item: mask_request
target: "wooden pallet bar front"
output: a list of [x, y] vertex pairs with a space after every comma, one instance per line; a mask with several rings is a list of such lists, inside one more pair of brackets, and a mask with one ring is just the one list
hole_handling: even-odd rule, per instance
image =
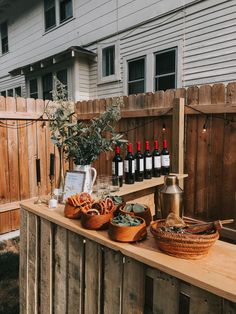
[[79, 220], [71, 220], [63, 216], [63, 204], [54, 210], [49, 210], [46, 205], [36, 205], [31, 201], [21, 203], [22, 226], [21, 245], [25, 247], [21, 254], [20, 266], [21, 272], [21, 314], [30, 313], [92, 313], [128, 313], [161, 313], [165, 314], [186, 313], [211, 314], [236, 313], [236, 275], [235, 271], [236, 257], [236, 246], [219, 241], [214, 245], [206, 258], [194, 261], [179, 259], [164, 254], [157, 249], [152, 236], [149, 232], [146, 241], [132, 244], [115, 242], [110, 240], [106, 231], [95, 231], [83, 229]]

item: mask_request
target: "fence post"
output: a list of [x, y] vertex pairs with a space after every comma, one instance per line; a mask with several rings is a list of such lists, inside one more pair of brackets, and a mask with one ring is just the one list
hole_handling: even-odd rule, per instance
[[[172, 134], [172, 172], [179, 173], [184, 173], [184, 107], [185, 99], [183, 98], [176, 98], [173, 103]], [[179, 184], [182, 189], [183, 187], [183, 180], [180, 180]]]

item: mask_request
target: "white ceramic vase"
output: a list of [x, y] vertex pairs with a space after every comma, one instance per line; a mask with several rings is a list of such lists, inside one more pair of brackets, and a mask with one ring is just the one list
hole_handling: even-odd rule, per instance
[[77, 171], [84, 171], [85, 173], [85, 179], [83, 191], [91, 194], [92, 193], [92, 189], [97, 176], [97, 172], [95, 168], [94, 168], [90, 165], [74, 165], [74, 170]]

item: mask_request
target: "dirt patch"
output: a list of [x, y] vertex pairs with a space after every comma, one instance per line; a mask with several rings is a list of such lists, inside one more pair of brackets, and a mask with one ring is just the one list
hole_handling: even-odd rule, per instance
[[0, 242], [0, 314], [19, 314], [19, 237], [14, 239]]

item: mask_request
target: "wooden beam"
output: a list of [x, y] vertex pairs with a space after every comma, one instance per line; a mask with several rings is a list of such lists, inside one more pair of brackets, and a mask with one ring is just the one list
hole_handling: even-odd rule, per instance
[[[38, 120], [42, 116], [43, 112], [39, 113], [35, 113], [23, 112], [5, 111], [7, 112], [1, 111], [0, 114], [0, 120]], [[44, 118], [43, 120], [45, 120]], [[47, 118], [46, 120], [48, 120]]]
[[[184, 173], [184, 105], [185, 101], [184, 98], [177, 98], [174, 102], [173, 110], [172, 129], [172, 172], [180, 173], [180, 174]], [[180, 181], [180, 185], [183, 189], [183, 180]]]
[[[217, 104], [205, 105], [201, 105], [185, 106], [185, 114], [201, 114], [200, 112], [201, 112], [208, 114], [213, 113], [213, 114], [228, 113], [236, 113], [236, 103], [234, 104], [222, 103], [224, 104]], [[199, 112], [197, 111], [201, 111]]]
[[[193, 108], [185, 106], [184, 111], [185, 114], [188, 115], [211, 114], [209, 113], [215, 114], [232, 113], [236, 113], [236, 104], [231, 105], [225, 104], [217, 105], [219, 104], [213, 104], [209, 105], [195, 105], [191, 107]], [[145, 108], [133, 110], [122, 110], [121, 113], [121, 117], [124, 118], [146, 117], [156, 117], [166, 115], [172, 115], [172, 106], [168, 106], [170, 107], [159, 107]], [[79, 120], [88, 120], [99, 116], [100, 114], [99, 112], [87, 113], [79, 113], [78, 111], [77, 116]]]

